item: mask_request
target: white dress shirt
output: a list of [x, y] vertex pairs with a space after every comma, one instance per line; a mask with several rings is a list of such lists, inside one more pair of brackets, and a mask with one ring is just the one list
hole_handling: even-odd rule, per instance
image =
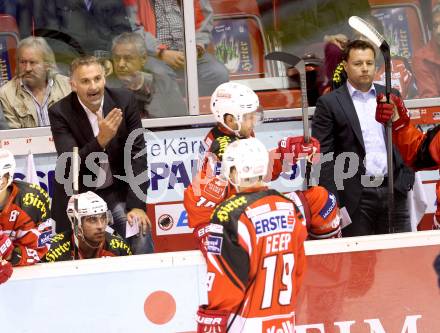
[[[387, 152], [385, 140], [385, 133], [384, 126], [380, 123], [376, 121], [375, 116], [377, 104], [376, 97], [376, 91], [373, 83], [368, 91], [369, 92], [362, 92], [356, 89], [347, 81], [348, 90], [351, 97], [359, 120], [366, 153], [365, 161], [366, 175], [375, 176], [387, 176]], [[360, 161], [362, 164], [364, 161]]]
[[99, 133], [98, 114], [102, 119], [103, 115], [103, 103], [104, 99], [103, 97], [99, 109], [96, 113], [87, 108], [82, 102], [78, 96], [78, 100], [81, 105], [85, 111], [91, 125], [93, 132], [94, 136], [96, 137]]
[[[101, 104], [99, 109], [96, 113], [87, 108], [82, 102], [78, 96], [79, 102], [85, 111], [92, 128], [94, 136], [97, 137], [99, 133], [98, 115], [103, 119], [103, 106], [104, 98], [102, 98]], [[101, 189], [108, 187], [113, 183], [113, 179], [110, 168], [108, 158], [104, 160], [100, 160], [101, 167], [98, 174], [98, 181], [99, 183], [103, 181], [103, 185], [97, 187]]]

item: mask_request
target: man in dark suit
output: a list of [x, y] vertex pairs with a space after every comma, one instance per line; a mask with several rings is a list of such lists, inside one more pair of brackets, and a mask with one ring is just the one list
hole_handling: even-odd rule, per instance
[[71, 78], [72, 92], [50, 108], [49, 114], [52, 133], [58, 155], [55, 186], [52, 206], [57, 232], [66, 231], [70, 226], [65, 212], [71, 187], [70, 172], [70, 159], [63, 158], [63, 153], [70, 153], [76, 145], [79, 149], [80, 162], [79, 173], [79, 192], [93, 191], [103, 198], [112, 212], [114, 222], [112, 226], [122, 237], [126, 236], [126, 220], [131, 224], [138, 223], [141, 231], [137, 237], [128, 238], [133, 254], [153, 252], [150, 230], [150, 222], [146, 214], [147, 176], [138, 176], [147, 170], [147, 161], [145, 155], [134, 157], [145, 148], [140, 117], [135, 98], [128, 90], [105, 88], [104, 69], [98, 59], [92, 56], [86, 56], [74, 60], [71, 65]]
[[[352, 220], [352, 224], [343, 229], [343, 236], [355, 236], [388, 233], [387, 210], [388, 176], [385, 131], [383, 125], [376, 122], [375, 117], [377, 103], [376, 96], [386, 91], [383, 86], [373, 84], [376, 52], [373, 46], [366, 41], [356, 40], [349, 43], [344, 51], [343, 64], [348, 77], [347, 82], [336, 90], [318, 99], [312, 125], [312, 135], [320, 141], [322, 154], [335, 153], [331, 159], [323, 159], [319, 181], [320, 185], [335, 194], [339, 205], [346, 208]], [[394, 205], [392, 222], [393, 232], [411, 231], [409, 216], [406, 201], [407, 193], [414, 183], [414, 174], [404, 164], [398, 152], [394, 148], [394, 178], [395, 186]]]

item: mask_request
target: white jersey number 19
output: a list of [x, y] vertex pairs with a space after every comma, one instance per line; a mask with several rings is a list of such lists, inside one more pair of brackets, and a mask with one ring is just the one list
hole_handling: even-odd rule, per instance
[[[280, 305], [286, 305], [290, 304], [292, 295], [292, 275], [294, 264], [294, 255], [291, 253], [287, 253], [282, 255], [283, 266], [281, 280], [282, 284], [286, 286], [286, 289], [279, 291], [278, 301]], [[264, 293], [261, 308], [263, 309], [271, 307], [272, 303], [272, 297], [274, 290], [273, 286], [274, 282], [277, 277], [275, 277], [276, 267], [278, 260], [278, 255], [275, 255], [264, 258], [263, 265], [266, 271], [266, 276]]]

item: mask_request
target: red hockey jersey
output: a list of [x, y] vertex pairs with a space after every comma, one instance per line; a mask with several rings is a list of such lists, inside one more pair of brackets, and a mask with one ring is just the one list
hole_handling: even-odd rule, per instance
[[255, 188], [250, 192], [242, 192], [231, 197], [216, 208], [209, 226], [206, 258], [208, 273], [208, 310], [226, 310], [231, 312], [229, 322], [233, 320], [229, 332], [277, 332], [287, 327], [289, 332], [293, 332], [296, 299], [305, 269], [304, 241], [307, 235], [304, 217], [294, 202], [276, 191], [265, 188]]
[[[236, 192], [234, 187], [230, 185], [228, 181], [223, 180], [219, 177], [221, 162], [224, 151], [229, 144], [239, 139], [236, 135], [221, 125], [219, 124], [211, 129], [204, 140], [206, 153], [204, 157], [198, 173], [193, 179], [191, 184], [187, 188], [184, 193], [184, 206], [188, 215], [188, 222], [190, 227], [195, 228], [200, 225], [209, 223], [210, 217], [215, 207]], [[282, 171], [282, 163], [275, 149], [269, 153], [271, 157], [269, 178], [276, 179]]]
[[[220, 125], [218, 125], [211, 130], [206, 137], [205, 141], [207, 152], [200, 170], [184, 193], [184, 206], [188, 215], [189, 226], [193, 228], [209, 223], [211, 215], [217, 205], [236, 193], [235, 188], [229, 182], [218, 177], [220, 170], [222, 156], [227, 146], [238, 138], [232, 133]], [[307, 228], [309, 232], [310, 239], [316, 239], [340, 237], [340, 220], [339, 209], [336, 203], [336, 198], [324, 188], [319, 186], [315, 186], [305, 191], [286, 194], [303, 210], [303, 214], [307, 217]], [[277, 153], [277, 149], [273, 149], [270, 153], [270, 165], [268, 178], [274, 179], [278, 178], [283, 169], [282, 163]]]
[[45, 255], [49, 247], [52, 228], [50, 216], [50, 203], [48, 194], [43, 189], [36, 185], [20, 181], [14, 181], [9, 188], [11, 191], [7, 201], [0, 214], [0, 228], [2, 232], [7, 234], [13, 243], [14, 249], [10, 262], [15, 266], [23, 266], [35, 264]]

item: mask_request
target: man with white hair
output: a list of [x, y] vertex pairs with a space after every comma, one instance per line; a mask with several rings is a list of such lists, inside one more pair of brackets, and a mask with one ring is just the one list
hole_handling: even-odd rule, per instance
[[49, 126], [48, 108], [65, 96], [69, 94], [71, 90], [68, 78], [58, 73], [57, 73], [54, 53], [43, 37], [28, 37], [20, 41], [17, 47], [17, 71], [15, 77], [0, 88], [0, 103], [3, 108], [4, 115], [10, 128], [22, 128], [42, 126]]
[[12, 272], [12, 266], [26, 266], [38, 263], [48, 250], [51, 231], [50, 207], [49, 196], [43, 189], [36, 185], [17, 180], [13, 180], [14, 171], [16, 166], [15, 159], [11, 152], [5, 149], [0, 149], [0, 283], [5, 282]]

